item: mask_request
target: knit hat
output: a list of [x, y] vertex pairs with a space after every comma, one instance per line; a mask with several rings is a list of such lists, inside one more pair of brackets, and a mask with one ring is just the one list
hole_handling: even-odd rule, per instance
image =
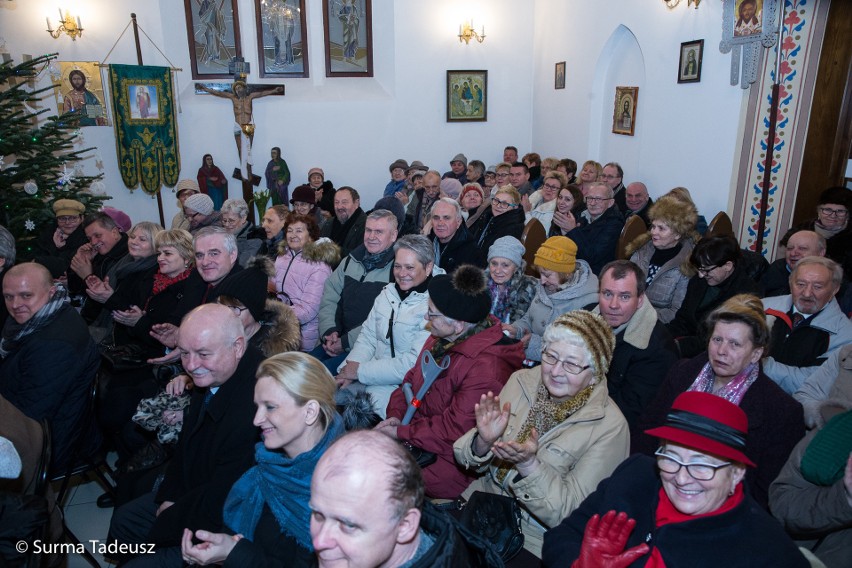
[[415, 159], [410, 165], [406, 172], [407, 175], [410, 175], [412, 170], [421, 171], [424, 175], [428, 171], [428, 167], [424, 165], [421, 161]]
[[463, 163], [466, 168], [468, 164], [468, 160], [466, 157], [463, 153], [459, 153], [453, 157], [450, 161], [450, 165], [454, 162], [458, 161]]
[[267, 293], [267, 284], [270, 277], [274, 272], [271, 259], [261, 256], [250, 259], [244, 269], [230, 275], [219, 284], [216, 290], [219, 296], [228, 296], [237, 300], [247, 308], [256, 321], [260, 322], [263, 318]]
[[487, 259], [490, 263], [491, 259], [496, 257], [508, 259], [520, 268], [522, 265], [525, 248], [523, 244], [516, 238], [511, 236], [505, 236], [495, 240], [488, 250]]
[[398, 224], [397, 229], [401, 229], [405, 221], [405, 209], [401, 201], [394, 196], [386, 196], [379, 199], [376, 203], [373, 209], [373, 211], [383, 209], [391, 212], [396, 216]]
[[459, 197], [459, 202], [463, 201], [465, 194], [472, 192], [478, 192], [484, 201], [484, 191], [480, 184], [474, 182], [464, 185], [463, 189]]
[[308, 175], [308, 179], [310, 179], [311, 175], [315, 173], [319, 173], [325, 180], [324, 172], [321, 168], [317, 167], [314, 167], [309, 170]]
[[738, 406], [719, 396], [699, 391], [687, 391], [677, 396], [662, 426], [645, 431], [646, 434], [723, 458], [730, 459], [752, 467], [757, 467], [745, 454], [748, 432], [748, 419], [746, 413]]
[[473, 265], [460, 265], [451, 275], [443, 274], [432, 277], [428, 286], [429, 297], [437, 309], [445, 316], [452, 319], [472, 323], [477, 323], [483, 320], [489, 315], [491, 307], [491, 300], [483, 270]]
[[497, 171], [497, 165], [490, 165], [492, 166], [488, 166], [484, 174], [492, 174], [496, 175]]
[[121, 233], [127, 233], [132, 226], [132, 222], [129, 216], [124, 212], [110, 206], [102, 207], [102, 212], [109, 216], [115, 222]]
[[821, 193], [818, 201], [818, 205], [833, 204], [842, 205], [848, 210], [852, 210], [852, 190], [840, 186], [828, 188]]
[[391, 163], [388, 170], [392, 173], [394, 169], [399, 168], [403, 169], [404, 171], [408, 171], [409, 166], [406, 160], [400, 158]]
[[594, 366], [598, 382], [605, 380], [612, 359], [615, 346], [615, 339], [612, 329], [600, 315], [584, 310], [574, 310], [558, 316], [546, 329], [543, 335], [545, 343], [553, 341], [551, 335], [558, 335], [558, 329], [564, 329], [578, 336], [583, 340]]
[[802, 456], [800, 469], [803, 477], [814, 485], [823, 486], [831, 486], [844, 476], [845, 467], [852, 447], [852, 410], [837, 415], [828, 421], [809, 442]]
[[441, 190], [445, 195], [454, 199], [457, 199], [460, 194], [462, 189], [462, 185], [457, 179], [453, 178], [446, 178], [441, 180], [440, 185]]
[[573, 272], [576, 264], [577, 246], [570, 238], [562, 236], [555, 236], [547, 239], [539, 248], [536, 252], [534, 261], [535, 265], [541, 268], [567, 274]]
[[198, 193], [191, 196], [184, 202], [184, 207], [192, 210], [206, 216], [211, 214], [215, 208], [212, 200], [207, 194]]
[[295, 205], [295, 202], [302, 202], [314, 205], [315, 203], [315, 190], [307, 184], [298, 186], [294, 189], [290, 203]]
[[65, 216], [75, 216], [82, 215], [85, 211], [85, 207], [81, 202], [70, 199], [61, 199], [56, 201], [55, 201], [52, 207], [56, 217]]
[[193, 179], [180, 179], [175, 187], [176, 195], [179, 198], [184, 191], [190, 191], [194, 194], [196, 193], [200, 193], [200, 190], [197, 181]]

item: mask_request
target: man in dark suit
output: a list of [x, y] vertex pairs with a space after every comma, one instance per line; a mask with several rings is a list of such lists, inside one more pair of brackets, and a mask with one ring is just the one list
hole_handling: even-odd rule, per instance
[[255, 410], [253, 399], [255, 373], [263, 357], [259, 351], [247, 344], [239, 318], [231, 308], [216, 304], [206, 304], [191, 311], [180, 325], [178, 345], [183, 366], [194, 385], [176, 450], [166, 469], [164, 478], [157, 491], [146, 494], [118, 508], [114, 513], [110, 528], [110, 539], [130, 545], [156, 544], [155, 554], [138, 554], [146, 551], [136, 548], [136, 556], [127, 566], [157, 566], [181, 563], [180, 541], [184, 527], [219, 532], [224, 530], [222, 515], [224, 503], [232, 485], [253, 463], [254, 447], [259, 438], [257, 430], [252, 423]]

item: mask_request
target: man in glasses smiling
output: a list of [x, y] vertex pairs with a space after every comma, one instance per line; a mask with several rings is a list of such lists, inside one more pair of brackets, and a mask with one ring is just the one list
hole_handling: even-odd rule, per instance
[[577, 257], [587, 261], [594, 273], [598, 274], [604, 265], [614, 260], [616, 255], [616, 244], [624, 224], [624, 218], [618, 207], [614, 207], [613, 191], [606, 183], [593, 183], [585, 196], [586, 209], [579, 217], [577, 227], [567, 233], [567, 237], [571, 239], [577, 244], [578, 250]]

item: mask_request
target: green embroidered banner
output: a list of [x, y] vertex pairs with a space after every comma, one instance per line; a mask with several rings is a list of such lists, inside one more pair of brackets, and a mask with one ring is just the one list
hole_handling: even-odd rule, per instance
[[118, 163], [123, 182], [132, 190], [141, 184], [142, 190], [151, 195], [156, 194], [162, 186], [174, 186], [177, 182], [180, 169], [171, 73], [168, 67], [110, 65], [110, 87], [113, 106]]

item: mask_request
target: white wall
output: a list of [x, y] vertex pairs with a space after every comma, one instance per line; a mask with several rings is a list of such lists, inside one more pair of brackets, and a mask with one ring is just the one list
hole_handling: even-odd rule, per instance
[[[389, 178], [386, 166], [396, 158], [418, 159], [444, 172], [450, 159], [459, 150], [490, 165], [498, 161], [507, 143], [548, 156], [621, 161], [628, 181], [642, 179], [657, 194], [679, 184], [691, 188], [701, 210], [711, 214], [726, 207], [743, 93], [727, 84], [731, 56], [718, 53], [722, 2], [703, 2], [698, 11], [682, 6], [670, 13], [661, 1], [608, 0], [605, 11], [598, 2], [479, 0], [465, 1], [373, 0], [374, 78], [325, 78], [321, 1], [307, 0], [310, 78], [279, 81], [250, 77], [250, 82], [285, 83], [287, 95], [255, 101], [257, 171], [263, 169], [271, 146], [281, 146], [297, 184], [303, 181], [309, 167], [320, 165], [336, 185], [350, 184], [361, 191], [365, 208], [372, 206]], [[203, 154], [210, 152], [226, 173], [238, 164], [232, 133], [233, 116], [229, 102], [193, 94], [183, 4], [180, 0], [148, 2], [125, 0], [76, 0], [70, 4], [81, 16], [86, 32], [74, 43], [67, 36], [53, 41], [43, 30], [46, 14], [55, 20], [56, 4], [53, 0], [14, 0], [0, 2], [0, 33], [15, 61], [24, 53], [59, 51], [61, 61], [100, 60], [105, 56], [135, 11], [141, 26], [182, 72], [177, 74], [181, 112], [178, 118], [182, 176], [194, 177]], [[621, 24], [636, 38], [633, 52], [644, 67], [635, 138], [612, 135], [606, 127], [612, 112], [612, 85], [635, 79], [623, 74], [636, 69], [632, 59], [618, 63], [618, 53], [605, 54], [605, 47]], [[487, 69], [490, 75], [487, 123], [446, 123], [445, 75], [447, 69]], [[111, 128], [84, 128], [84, 144], [98, 146], [113, 206], [126, 210], [135, 221], [156, 218], [156, 201], [137, 190], [132, 195], [121, 181], [116, 164], [114, 138]], [[675, 82], [680, 41], [706, 39], [701, 83], [680, 85]], [[239, 0], [243, 56], [258, 70], [253, 0]], [[455, 37], [460, 22], [470, 16], [487, 30], [484, 44], [463, 45]], [[106, 63], [136, 63], [135, 49], [129, 30]], [[553, 64], [567, 60], [567, 89], [553, 90]], [[143, 36], [142, 49], [145, 64], [167, 64]], [[170, 188], [163, 192], [167, 222], [176, 210]], [[88, 173], [98, 173], [93, 158], [84, 165]], [[231, 181], [230, 196], [240, 195], [239, 183]], [[597, 67], [607, 64], [603, 77]]]
[[[722, 2], [705, 0], [697, 10], [683, 3], [672, 11], [661, 1], [607, 0], [605, 11], [599, 2], [561, 2], [537, 0], [535, 20], [535, 55], [533, 145], [542, 156], [571, 157], [581, 163], [588, 159], [620, 162], [625, 171], [625, 182], [645, 181], [653, 197], [679, 185], [689, 188], [701, 212], [709, 217], [727, 207], [740, 137], [738, 131], [740, 111], [748, 92], [729, 85], [730, 55], [720, 54]], [[638, 114], [634, 138], [610, 133], [615, 85], [639, 86]], [[680, 43], [704, 38], [703, 66], [700, 83], [677, 84], [677, 74]], [[566, 64], [566, 90], [553, 90], [554, 63], [565, 60]], [[633, 47], [621, 25], [635, 36], [638, 52]]]

